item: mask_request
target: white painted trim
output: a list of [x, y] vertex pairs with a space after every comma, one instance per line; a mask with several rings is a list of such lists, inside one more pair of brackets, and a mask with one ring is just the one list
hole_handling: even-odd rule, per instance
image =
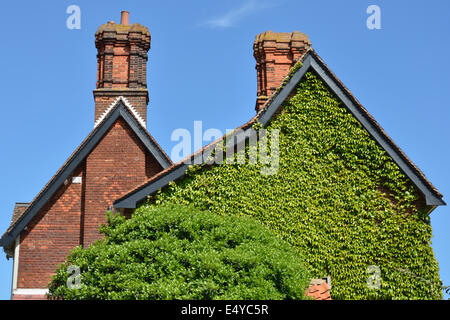
[[11, 292], [11, 298], [13, 294], [13, 293], [17, 288], [18, 271], [19, 261], [20, 241], [20, 234], [16, 237], [14, 250], [13, 263], [12, 281]]
[[50, 291], [47, 289], [29, 288], [18, 288], [20, 289], [15, 289], [13, 292], [14, 295], [44, 295], [48, 293]]
[[121, 96], [120, 96], [115, 99], [99, 118], [95, 121], [94, 126], [94, 128], [98, 126], [106, 117], [109, 113], [117, 104], [121, 99], [123, 103], [130, 111], [135, 117], [141, 125], [145, 128], [146, 126], [145, 120], [143, 119], [129, 102], [125, 97]]
[[82, 182], [82, 177], [78, 176], [74, 177], [72, 177], [72, 183], [75, 184], [81, 184]]

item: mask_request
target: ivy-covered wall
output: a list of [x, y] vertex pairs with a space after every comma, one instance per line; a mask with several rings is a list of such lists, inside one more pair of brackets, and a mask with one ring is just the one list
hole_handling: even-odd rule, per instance
[[[304, 255], [305, 264], [315, 278], [330, 276], [332, 280], [332, 299], [441, 299], [442, 295], [437, 263], [430, 244], [432, 233], [429, 221], [418, 205], [422, 201], [415, 188], [388, 155], [372, 140], [367, 132], [320, 80], [314, 73], [307, 73], [294, 94], [283, 106], [282, 111], [266, 128], [280, 130], [280, 162], [278, 174], [272, 175], [261, 175], [261, 166], [252, 164], [240, 165], [223, 164], [210, 167], [196, 167], [189, 171], [187, 177], [165, 188], [152, 197], [151, 202], [191, 203], [202, 209], [207, 209], [222, 215], [247, 215], [261, 221], [281, 237], [299, 248]], [[380, 271], [379, 284], [376, 280], [376, 267], [368, 267], [377, 265]], [[372, 285], [367, 286], [367, 279], [376, 281]]]

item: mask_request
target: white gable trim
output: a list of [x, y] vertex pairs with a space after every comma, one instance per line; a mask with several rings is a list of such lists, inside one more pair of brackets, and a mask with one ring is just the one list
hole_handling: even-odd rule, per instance
[[139, 122], [141, 126], [146, 127], [146, 123], [145, 121], [138, 113], [125, 97], [121, 96], [120, 96], [115, 99], [99, 118], [95, 121], [94, 126], [95, 129], [106, 117], [110, 112], [118, 103], [120, 100], [125, 105], [138, 121]]

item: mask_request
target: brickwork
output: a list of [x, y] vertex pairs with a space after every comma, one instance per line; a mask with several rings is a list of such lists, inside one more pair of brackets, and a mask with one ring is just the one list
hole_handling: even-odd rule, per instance
[[146, 122], [147, 107], [148, 101], [148, 95], [147, 90], [143, 89], [98, 89], [94, 91], [95, 109], [95, 119], [98, 119], [104, 112], [114, 101], [118, 96], [122, 96], [126, 98], [136, 111]]
[[297, 31], [290, 33], [276, 33], [272, 31], [267, 31], [257, 36], [253, 46], [254, 52], [254, 56], [256, 60], [257, 80], [257, 100], [255, 108], [258, 112], [267, 100], [274, 92], [288, 74], [290, 69], [301, 55], [311, 46], [308, 36]]
[[152, 161], [147, 158], [153, 158], [146, 150], [138, 138], [124, 120], [120, 119], [114, 125], [93, 151], [89, 155], [86, 160], [86, 204], [84, 222], [84, 230], [83, 245], [89, 245], [100, 237], [98, 230], [100, 224], [105, 223], [105, 211], [112, 206], [114, 200], [129, 190], [141, 184], [148, 179], [152, 175], [162, 170], [161, 166], [154, 160]]
[[[58, 264], [63, 262], [70, 251], [72, 249], [80, 244], [80, 224], [83, 198], [82, 193], [82, 184], [77, 184], [71, 183], [71, 178], [69, 178], [66, 184], [61, 187], [27, 226], [26, 230], [22, 231], [20, 238], [20, 256], [18, 270], [17, 288], [45, 288], [49, 281]], [[84, 164], [78, 167], [74, 172], [72, 176], [84, 176]]]
[[42, 295], [36, 294], [38, 295], [33, 294], [29, 295], [19, 294], [15, 294], [12, 298], [12, 300], [47, 300], [47, 296], [46, 295]]
[[95, 121], [99, 117], [114, 100], [118, 96], [123, 96], [127, 98], [142, 118], [146, 120], [147, 116], [148, 93], [147, 88], [147, 65], [148, 55], [147, 53], [150, 48], [151, 37], [147, 28], [139, 24], [117, 24], [110, 22], [99, 27], [96, 33], [96, 37], [95, 44], [98, 51], [97, 60], [97, 89], [94, 90], [95, 108]]
[[[57, 265], [63, 262], [71, 249], [79, 245], [88, 246], [101, 237], [98, 231], [100, 224], [106, 223], [105, 214], [108, 208], [112, 206], [113, 201], [127, 191], [141, 184], [155, 174], [163, 169], [156, 160], [145, 148], [133, 131], [123, 119], [119, 118], [81, 165], [74, 172], [72, 176], [48, 202], [45, 206], [32, 220], [26, 229], [21, 234], [17, 288], [46, 288], [51, 276], [56, 269]], [[81, 183], [72, 183], [72, 177], [81, 177]]]

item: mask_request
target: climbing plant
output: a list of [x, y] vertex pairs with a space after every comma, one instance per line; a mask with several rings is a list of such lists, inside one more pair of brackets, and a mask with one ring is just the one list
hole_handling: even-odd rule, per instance
[[386, 152], [370, 137], [368, 133], [314, 73], [308, 72], [298, 85], [294, 94], [283, 105], [280, 113], [267, 125], [265, 129], [278, 129], [280, 133], [279, 145], [280, 159], [278, 171], [275, 175], [261, 175], [261, 164], [224, 164], [196, 166], [188, 170], [186, 177], [164, 188], [149, 199], [146, 206], [169, 202], [192, 204], [199, 208], [210, 210], [221, 215], [244, 215], [262, 222], [279, 236], [298, 248], [305, 257], [306, 265], [314, 278], [330, 276], [332, 280], [332, 298], [337, 299], [442, 299], [442, 294], [437, 262], [431, 247], [432, 229], [425, 213], [418, 208], [419, 193]]

